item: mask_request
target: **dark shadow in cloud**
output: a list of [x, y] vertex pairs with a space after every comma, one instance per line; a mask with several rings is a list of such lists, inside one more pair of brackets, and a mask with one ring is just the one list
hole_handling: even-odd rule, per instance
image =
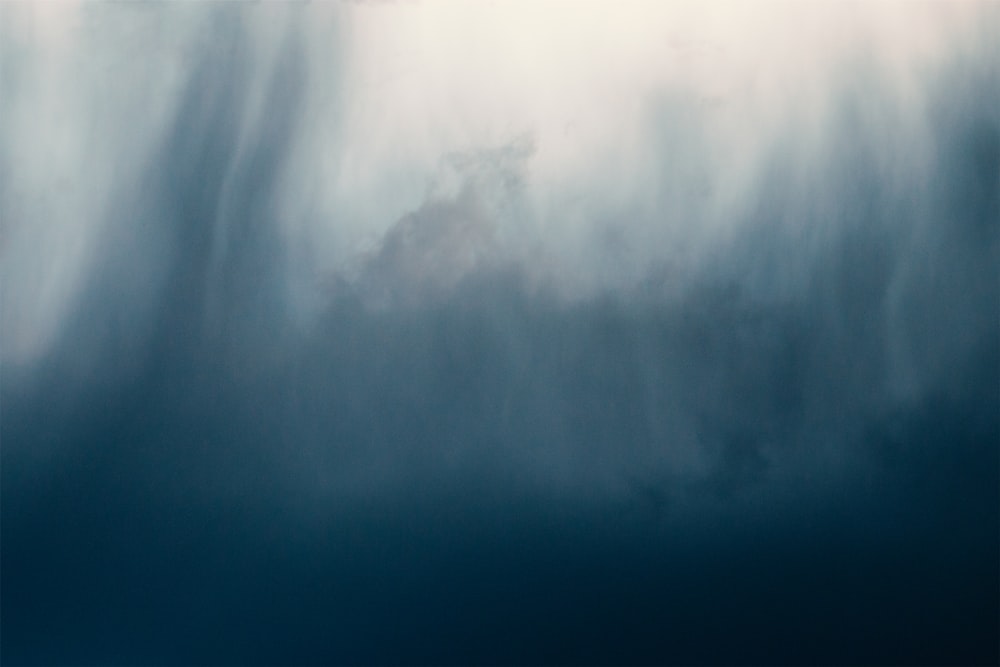
[[[470, 189], [428, 202], [396, 223], [356, 278], [344, 280], [310, 333], [295, 331], [286, 312], [282, 239], [273, 199], [306, 82], [301, 52], [290, 37], [263, 85], [244, 64], [245, 34], [223, 20], [214, 48], [200, 57], [160, 151], [124, 211], [148, 212], [149, 236], [109, 248], [51, 354], [34, 367], [3, 375], [2, 652], [10, 664], [625, 663], [996, 664], [998, 657], [1000, 376], [998, 286], [996, 93], [974, 97], [964, 82], [940, 85], [935, 100], [978, 100], [963, 114], [941, 101], [931, 114], [939, 155], [928, 185], [916, 178], [894, 195], [878, 188], [870, 151], [850, 144], [833, 156], [816, 191], [836, 208], [799, 208], [783, 199], [779, 177], [735, 243], [677, 290], [652, 276], [639, 287], [571, 301], [530, 283], [523, 265], [478, 259], [491, 234], [482, 192]], [[806, 262], [791, 261], [800, 238], [773, 220], [799, 213], [838, 220]], [[265, 86], [268, 112], [255, 121], [243, 116], [255, 85]]]

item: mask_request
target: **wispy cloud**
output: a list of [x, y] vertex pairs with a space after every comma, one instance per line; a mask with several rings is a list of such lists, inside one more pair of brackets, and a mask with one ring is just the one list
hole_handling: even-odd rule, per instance
[[[0, 208], [5, 656], [15, 660], [232, 662], [550, 661], [761, 662], [984, 661], [995, 657], [1000, 296], [1000, 83], [995, 37], [1000, 21], [995, 4], [510, 3], [484, 4], [132, 5], [0, 5]], [[909, 590], [938, 590], [938, 598], [917, 605]], [[223, 621], [191, 616], [202, 605]]]

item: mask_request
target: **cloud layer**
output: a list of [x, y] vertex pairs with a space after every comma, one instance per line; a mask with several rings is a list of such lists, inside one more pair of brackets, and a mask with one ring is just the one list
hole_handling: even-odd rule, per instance
[[994, 663], [997, 657], [1000, 398], [1000, 78], [996, 48], [1000, 17], [993, 5], [684, 6], [532, 5], [244, 6], [0, 7], [0, 218], [2, 222], [3, 651], [6, 660], [43, 663], [654, 662]]

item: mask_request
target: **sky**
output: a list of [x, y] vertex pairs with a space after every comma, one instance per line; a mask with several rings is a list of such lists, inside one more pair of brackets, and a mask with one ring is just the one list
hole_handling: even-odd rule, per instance
[[0, 3], [0, 657], [6, 664], [997, 664], [1000, 651], [1000, 4], [993, 2], [400, 1], [396, 2], [226, 3]]

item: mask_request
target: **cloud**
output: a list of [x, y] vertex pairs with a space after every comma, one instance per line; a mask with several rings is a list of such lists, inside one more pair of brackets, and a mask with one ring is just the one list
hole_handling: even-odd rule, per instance
[[[15, 662], [820, 662], [994, 662], [996, 657], [998, 368], [1000, 109], [988, 30], [996, 14], [989, 5], [913, 9], [901, 36], [888, 8], [795, 10], [791, 27], [765, 11], [750, 18], [760, 34], [691, 8], [606, 13], [599, 4], [567, 17], [553, 4], [540, 10], [435, 7], [119, 8], [108, 5], [49, 14], [5, 7], [0, 89], [11, 92], [0, 119], [3, 233], [3, 657]], [[148, 100], [164, 102], [151, 117], [140, 114]], [[504, 42], [525, 28], [520, 48]]]

